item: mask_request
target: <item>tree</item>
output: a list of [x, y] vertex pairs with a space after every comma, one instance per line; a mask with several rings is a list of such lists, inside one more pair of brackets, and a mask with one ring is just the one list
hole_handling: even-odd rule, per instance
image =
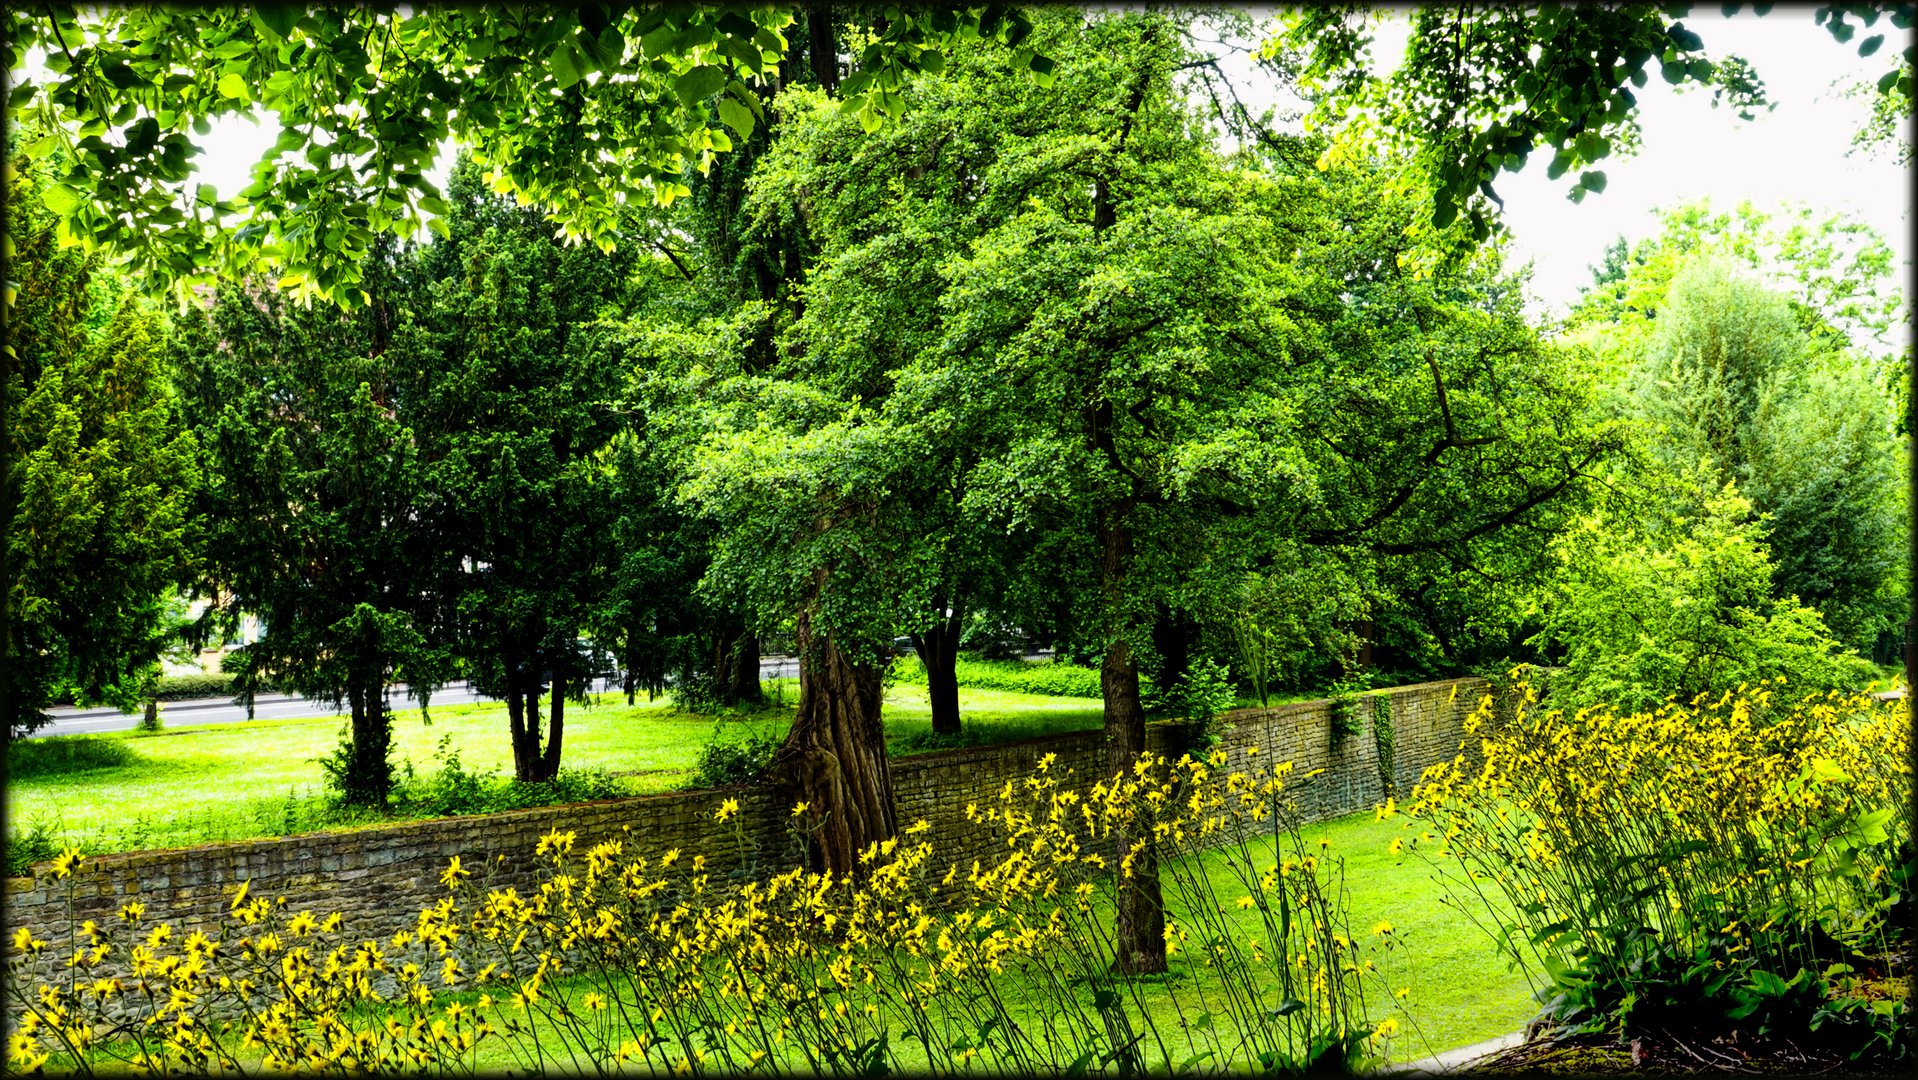
[[[535, 203], [572, 238], [612, 242], [625, 204], [671, 201], [689, 193], [682, 168], [705, 168], [765, 118], [754, 86], [780, 79], [796, 14], [806, 13], [810, 42], [851, 109], [874, 126], [901, 111], [900, 86], [916, 70], [938, 70], [945, 48], [981, 35], [1017, 48], [1030, 29], [1023, 15], [1000, 4], [955, 10], [848, 9], [861, 15], [857, 71], [841, 80], [832, 4], [825, 0], [504, 10], [429, 8], [405, 14], [389, 5], [313, 9], [275, 5], [207, 12], [135, 7], [79, 11], [69, 3], [10, 10], [3, 60], [16, 73], [31, 50], [42, 50], [51, 79], [18, 81], [8, 101], [14, 116], [39, 115], [51, 131], [28, 148], [35, 157], [62, 150], [69, 165], [45, 196], [62, 221], [62, 236], [128, 253], [152, 280], [208, 280], [216, 267], [230, 276], [254, 273], [263, 260], [306, 295], [366, 303], [362, 264], [380, 236], [409, 236], [446, 208], [426, 176], [448, 138], [470, 148], [502, 190]], [[185, 191], [197, 145], [213, 117], [275, 114], [283, 133], [254, 169], [255, 183], [234, 199], [220, 200], [206, 184]], [[1044, 60], [1024, 50], [1023, 62], [1041, 72]]]
[[[592, 247], [563, 247], [537, 211], [519, 208], [484, 188], [477, 166], [462, 160], [450, 179], [447, 235], [416, 256], [422, 278], [417, 330], [394, 346], [399, 362], [416, 364], [423, 384], [401, 404], [417, 454], [421, 536], [443, 548], [437, 593], [448, 610], [457, 612], [459, 650], [478, 689], [507, 702], [516, 776], [522, 782], [550, 781], [560, 768], [567, 700], [582, 701], [595, 665], [579, 642], [604, 594], [616, 555], [609, 542], [619, 511], [598, 456], [621, 426], [610, 405], [622, 386], [617, 361], [594, 341], [596, 320], [621, 314], [631, 257], [614, 258]], [[550, 706], [543, 736], [539, 703], [550, 686]]]
[[195, 492], [202, 481], [194, 437], [184, 430], [166, 370], [163, 324], [133, 297], [98, 296], [99, 260], [56, 245], [53, 217], [39, 205], [40, 171], [13, 155], [5, 228], [9, 245], [8, 377], [4, 383], [6, 463], [1, 482], [4, 608], [4, 715], [8, 739], [46, 724], [46, 709], [60, 692], [130, 710], [141, 698], [169, 638], [164, 608], [174, 589], [188, 580], [193, 566]]
[[[1582, 430], [1579, 395], [1552, 381], [1506, 287], [1474, 292], [1452, 277], [1423, 287], [1367, 242], [1398, 233], [1377, 178], [1228, 167], [1197, 140], [1172, 79], [1184, 57], [1178, 23], [1160, 16], [1090, 18], [1067, 14], [1040, 20], [1035, 41], [1058, 65], [1046, 90], [964, 81], [967, 59], [913, 87], [910, 116], [871, 147], [840, 154], [823, 119], [810, 165], [765, 173], [763, 184], [805, 207], [822, 250], [782, 369], [753, 381], [738, 424], [711, 442], [692, 496], [722, 518], [725, 551], [714, 564], [772, 608], [795, 602], [843, 678], [830, 750], [837, 760], [877, 747], [877, 649], [916, 583], [939, 580], [915, 526], [954, 489], [965, 529], [1021, 533], [1020, 547], [1047, 555], [1046, 588], [1068, 593], [1065, 617], [1102, 655], [1111, 769], [1128, 771], [1145, 743], [1139, 674], [1159, 611], [1207, 611], [1265, 559], [1310, 547], [1337, 559], [1412, 558], [1435, 552], [1478, 566], [1508, 533], [1551, 530], [1611, 442]], [[1139, 972], [1163, 966], [1162, 916], [1148, 847], [1121, 895], [1119, 967]], [[984, 107], [959, 115], [941, 110], [945, 81], [985, 93]]]
[[[1773, 566], [1749, 504], [1729, 484], [1713, 492], [1711, 472], [1700, 470], [1678, 482], [1708, 485], [1698, 509], [1674, 515], [1673, 527], [1652, 538], [1630, 524], [1596, 516], [1562, 537], [1555, 548], [1564, 570], [1551, 593], [1540, 638], [1562, 651], [1564, 671], [1552, 679], [1553, 701], [1569, 709], [1604, 703], [1623, 710], [1653, 710], [1674, 694], [1681, 701], [1783, 676], [1790, 697], [1845, 686], [1859, 675], [1858, 666], [1829, 635], [1817, 611], [1788, 596], [1777, 599], [1772, 583]], [[1701, 501], [1696, 493], [1683, 501], [1695, 505]]]
[[347, 737], [328, 769], [345, 802], [384, 806], [391, 787], [386, 687], [401, 680], [417, 691], [430, 691], [447, 673], [442, 631], [446, 618], [429, 587], [444, 575], [434, 563], [442, 549], [426, 528], [417, 442], [400, 411], [419, 391], [419, 369], [395, 342], [420, 332], [384, 288], [377, 303], [353, 315], [329, 307], [301, 310], [271, 286], [223, 286], [210, 310], [191, 307], [178, 322], [177, 360], [187, 414], [208, 456], [209, 574], [228, 612], [253, 612], [265, 623], [265, 635], [236, 651], [238, 684], [248, 702], [262, 687], [277, 687], [351, 709]]
[[1814, 234], [1800, 225], [1782, 233], [1796, 243], [1781, 260], [1786, 280], [1803, 280], [1797, 298], [1764, 287], [1738, 264], [1758, 264], [1767, 233], [1747, 224], [1734, 230], [1722, 216], [1699, 227], [1697, 207], [1672, 216], [1665, 238], [1637, 246], [1629, 272], [1588, 296], [1575, 315], [1575, 337], [1609, 358], [1602, 363], [1618, 412], [1646, 424], [1646, 445], [1665, 473], [1681, 476], [1706, 461], [1722, 483], [1733, 481], [1761, 515], [1758, 527], [1777, 563], [1770, 580], [1781, 597], [1793, 596], [1820, 611], [1837, 636], [1855, 649], [1871, 650], [1897, 623], [1904, 572], [1898, 550], [1907, 537], [1894, 408], [1880, 381], [1882, 365], [1860, 355], [1852, 340], [1878, 341], [1903, 303], [1894, 288], [1872, 295], [1857, 282], [1822, 288], [1834, 264], [1856, 266], [1874, 253], [1871, 244], [1850, 261], [1833, 256], [1830, 225]]

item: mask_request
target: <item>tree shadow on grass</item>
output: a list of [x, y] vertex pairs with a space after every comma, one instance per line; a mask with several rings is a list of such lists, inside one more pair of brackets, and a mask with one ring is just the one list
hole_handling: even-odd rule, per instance
[[144, 759], [122, 739], [89, 736], [69, 737], [12, 741], [6, 748], [7, 770], [10, 780], [20, 780], [69, 775], [83, 772], [134, 766]]

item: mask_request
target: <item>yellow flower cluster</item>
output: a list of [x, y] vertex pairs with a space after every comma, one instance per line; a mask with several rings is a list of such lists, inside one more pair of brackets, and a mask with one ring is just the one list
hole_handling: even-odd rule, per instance
[[[1366, 1017], [1369, 983], [1382, 1009], [1398, 1009], [1376, 963], [1396, 944], [1384, 922], [1365, 946], [1343, 906], [1339, 860], [1301, 841], [1283, 792], [1290, 764], [1222, 774], [1224, 753], [1201, 760], [1146, 755], [1124, 773], [1079, 789], [1048, 754], [1030, 776], [967, 814], [993, 832], [999, 855], [962, 864], [938, 861], [924, 821], [865, 851], [851, 880], [798, 866], [764, 878], [713, 878], [704, 855], [630, 854], [622, 838], [579, 850], [578, 836], [555, 829], [536, 845], [545, 870], [535, 887], [482, 888], [456, 857], [439, 877], [448, 893], [390, 940], [347, 943], [338, 916], [292, 913], [238, 888], [219, 934], [176, 936], [163, 924], [141, 933], [138, 904], [122, 911], [123, 932], [85, 924], [74, 966], [85, 972], [118, 955], [112, 933], [130, 934], [129, 981], [82, 982], [71, 994], [44, 980], [11, 1047], [16, 1068], [45, 1063], [50, 1052], [81, 1064], [101, 1031], [126, 1064], [154, 1071], [472, 1071], [487, 1044], [533, 1071], [561, 1064], [690, 1073], [998, 1070], [1059, 1073], [1086, 1059], [1292, 1063], [1331, 1044], [1374, 1053], [1400, 1022]], [[1166, 960], [1191, 978], [1147, 983], [1113, 974], [1115, 895], [1145, 889], [1165, 924]], [[13, 938], [15, 976], [45, 968], [49, 945], [23, 929]], [[103, 1003], [115, 994], [139, 999], [110, 1023]], [[714, 817], [733, 819], [738, 803], [726, 799]]]
[[1843, 941], [1860, 948], [1883, 936], [1898, 848], [1911, 836], [1909, 705], [1829, 692], [1791, 703], [1780, 680], [1625, 716], [1605, 707], [1567, 713], [1538, 709], [1538, 696], [1521, 685], [1515, 714], [1501, 723], [1488, 697], [1468, 727], [1483, 734], [1451, 761], [1427, 769], [1409, 807], [1412, 847], [1433, 859], [1461, 896], [1498, 898], [1519, 943], [1566, 960], [1580, 947], [1590, 963], [1604, 963], [1627, 932], [1647, 928], [1686, 954], [1701, 948], [1720, 962], [1741, 954], [1787, 976], [1801, 966], [1819, 970], [1833, 959], [1818, 942]]

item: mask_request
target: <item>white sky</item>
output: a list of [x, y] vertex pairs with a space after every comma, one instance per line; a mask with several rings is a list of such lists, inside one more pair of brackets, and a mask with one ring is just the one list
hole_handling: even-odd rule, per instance
[[[1747, 13], [1726, 19], [1715, 5], [1700, 5], [1686, 21], [1715, 57], [1735, 52], [1749, 60], [1765, 82], [1776, 109], [1743, 123], [1727, 108], [1713, 110], [1707, 90], [1676, 91], [1654, 72], [1638, 95], [1644, 147], [1635, 158], [1606, 160], [1607, 190], [1575, 205], [1566, 198], [1570, 177], [1552, 183], [1543, 176], [1550, 154], [1536, 151], [1518, 174], [1502, 174], [1497, 186], [1503, 199], [1514, 264], [1533, 261], [1535, 295], [1549, 311], [1561, 311], [1574, 298], [1614, 236], [1635, 240], [1658, 231], [1654, 209], [1705, 196], [1726, 211], [1745, 198], [1768, 210], [1789, 201], [1856, 215], [1882, 232], [1906, 268], [1900, 286], [1910, 282], [1910, 177], [1885, 154], [1849, 154], [1851, 138], [1869, 116], [1866, 102], [1841, 95], [1843, 84], [1880, 73], [1902, 42], [1883, 21], [1871, 30], [1891, 35], [1876, 57], [1859, 59], [1854, 42], [1841, 46], [1811, 20], [1811, 8], [1782, 5], [1762, 19]], [[231, 119], [216, 124], [198, 161], [204, 179], [226, 196], [248, 185], [250, 167], [278, 134], [270, 114], [257, 123]], [[1380, 57], [1401, 55], [1408, 26], [1397, 17], [1378, 30]], [[1270, 100], [1271, 89], [1253, 86], [1247, 98]], [[433, 176], [443, 182], [450, 155]]]
[[[1504, 203], [1503, 219], [1510, 233], [1509, 266], [1533, 263], [1532, 291], [1542, 313], [1561, 314], [1578, 295], [1607, 246], [1621, 233], [1632, 242], [1659, 232], [1657, 210], [1704, 197], [1725, 212], [1747, 199], [1763, 211], [1801, 203], [1823, 216], [1834, 211], [1852, 214], [1881, 232], [1905, 269], [1897, 284], [1906, 288], [1911, 279], [1910, 178], [1887, 152], [1851, 154], [1851, 138], [1869, 119], [1869, 102], [1844, 96], [1844, 87], [1865, 77], [1875, 80], [1906, 41], [1883, 21], [1842, 46], [1812, 20], [1812, 8], [1781, 5], [1762, 18], [1748, 12], [1726, 18], [1716, 5], [1698, 5], [1683, 22], [1702, 37], [1709, 56], [1741, 55], [1753, 65], [1775, 107], [1743, 123], [1729, 107], [1712, 108], [1709, 89], [1677, 89], [1660, 78], [1654, 61], [1645, 88], [1635, 89], [1643, 146], [1634, 158], [1609, 157], [1597, 167], [1606, 173], [1608, 188], [1576, 205], [1567, 198], [1576, 172], [1551, 182], [1545, 178], [1550, 150], [1535, 150], [1519, 173], [1501, 173], [1495, 185]], [[1373, 54], [1387, 69], [1396, 65], [1410, 33], [1409, 19], [1401, 9], [1373, 30]], [[1254, 111], [1279, 100], [1270, 82], [1260, 86], [1241, 57], [1226, 57], [1224, 65]], [[1888, 39], [1874, 57], [1856, 56], [1858, 41], [1882, 30]]]

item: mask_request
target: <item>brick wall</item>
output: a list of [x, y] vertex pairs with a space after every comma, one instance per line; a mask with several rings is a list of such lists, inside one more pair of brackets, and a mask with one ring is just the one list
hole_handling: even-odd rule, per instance
[[[344, 913], [349, 933], [381, 937], [413, 924], [419, 910], [443, 894], [437, 878], [455, 854], [487, 884], [526, 887], [534, 881], [533, 850], [541, 836], [554, 829], [577, 832], [580, 850], [606, 839], [624, 838], [626, 855], [654, 855], [669, 848], [705, 855], [716, 882], [731, 873], [794, 865], [797, 844], [787, 830], [788, 806], [768, 788], [737, 786], [280, 838], [89, 858], [72, 880], [75, 919], [111, 919], [123, 902], [136, 899], [145, 904], [147, 926], [159, 921], [211, 930], [228, 908], [226, 897], [240, 881], [250, 881], [253, 895], [285, 896], [288, 910]], [[902, 827], [925, 818], [941, 862], [968, 865], [994, 851], [990, 834], [966, 821], [965, 806], [992, 801], [1007, 781], [1026, 777], [1041, 754], [1056, 753], [1055, 773], [1069, 770], [1088, 787], [1104, 770], [1103, 735], [1089, 731], [1006, 744], [915, 756], [893, 762], [895, 800]], [[1260, 763], [1293, 760], [1296, 777], [1324, 768], [1318, 777], [1289, 785], [1303, 817], [1311, 821], [1365, 809], [1383, 800], [1371, 701], [1359, 705], [1362, 732], [1333, 742], [1325, 700], [1221, 716], [1221, 747], [1229, 753], [1228, 769], [1245, 767], [1256, 744]], [[1407, 793], [1425, 767], [1461, 751], [1461, 723], [1487, 690], [1482, 680], [1462, 679], [1386, 690], [1395, 732], [1398, 792]], [[68, 882], [47, 877], [7, 879], [4, 896], [6, 922], [47, 932], [65, 926]], [[1153, 724], [1148, 746], [1176, 754], [1181, 733], [1175, 724]], [[727, 797], [740, 803], [738, 821], [720, 825], [713, 814]]]

